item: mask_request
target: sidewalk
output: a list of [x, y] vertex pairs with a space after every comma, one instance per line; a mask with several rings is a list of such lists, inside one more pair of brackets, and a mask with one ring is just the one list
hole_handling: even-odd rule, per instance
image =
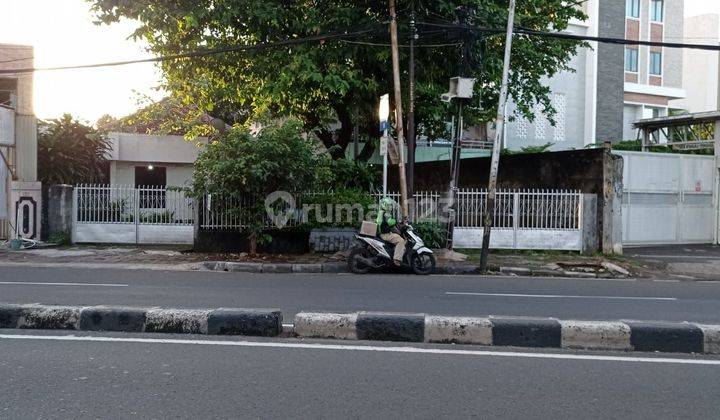
[[[345, 272], [345, 254], [264, 255], [250, 256], [245, 253], [196, 253], [185, 247], [139, 247], [123, 246], [79, 245], [77, 246], [40, 248], [13, 252], [6, 249], [0, 249], [0, 265], [66, 266], [70, 267], [178, 270], [205, 270], [267, 272]], [[573, 253], [556, 252], [498, 251], [491, 254], [489, 268], [493, 273], [514, 276], [532, 276], [590, 278], [627, 277], [637, 275], [644, 268], [633, 259], [596, 256], [583, 256]], [[459, 250], [466, 253], [467, 259], [462, 261], [441, 251], [436, 254], [438, 261], [438, 274], [476, 274], [479, 263], [479, 250]]]

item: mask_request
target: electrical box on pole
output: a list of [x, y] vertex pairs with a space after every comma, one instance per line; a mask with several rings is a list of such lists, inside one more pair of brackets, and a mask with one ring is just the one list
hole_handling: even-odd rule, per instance
[[453, 236], [456, 211], [457, 211], [456, 198], [459, 181], [459, 176], [463, 136], [463, 107], [466, 102], [473, 97], [475, 80], [471, 78], [455, 77], [450, 79], [449, 91], [441, 95], [441, 100], [448, 103], [454, 100], [458, 103], [458, 123], [457, 128], [453, 134], [453, 144], [451, 156], [451, 164], [450, 183], [448, 195], [449, 210], [446, 237], [446, 249], [453, 249]]

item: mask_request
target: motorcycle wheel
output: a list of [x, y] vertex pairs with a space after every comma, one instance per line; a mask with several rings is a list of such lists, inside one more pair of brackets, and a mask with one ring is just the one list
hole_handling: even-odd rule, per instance
[[436, 262], [434, 255], [430, 254], [414, 254], [411, 259], [411, 267], [414, 273], [418, 275], [429, 275], [435, 270]]
[[367, 274], [371, 268], [361, 261], [358, 257], [367, 258], [369, 257], [369, 254], [365, 248], [359, 248], [354, 248], [349, 255], [347, 260], [348, 262], [348, 267], [351, 272], [355, 274]]

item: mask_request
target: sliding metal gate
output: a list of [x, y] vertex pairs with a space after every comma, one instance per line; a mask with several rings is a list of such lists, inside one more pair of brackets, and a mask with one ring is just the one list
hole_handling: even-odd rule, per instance
[[715, 221], [717, 205], [715, 171], [715, 157], [708, 156], [632, 152], [614, 152], [624, 158], [624, 168], [623, 181], [624, 187], [622, 213], [623, 221], [623, 245], [653, 245], [672, 244], [713, 243], [715, 239]]
[[159, 186], [138, 187], [122, 185], [94, 185], [82, 184], [74, 189], [74, 207], [73, 242], [80, 243], [160, 244], [193, 244], [195, 204], [194, 200], [186, 195], [186, 191], [182, 188]]

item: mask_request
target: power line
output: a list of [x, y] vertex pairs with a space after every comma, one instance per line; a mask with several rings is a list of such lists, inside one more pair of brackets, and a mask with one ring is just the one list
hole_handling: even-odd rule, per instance
[[[521, 35], [535, 36], [580, 41], [593, 41], [603, 43], [626, 45], [649, 46], [684, 49], [694, 49], [712, 51], [720, 51], [720, 45], [694, 44], [682, 43], [630, 40], [622, 38], [600, 37], [553, 32], [540, 31], [523, 28], [517, 28], [514, 32]], [[418, 24], [426, 26], [458, 30], [474, 31], [486, 34], [502, 34], [505, 30], [499, 29], [485, 28], [456, 24], [444, 24], [425, 22], [418, 22]]]
[[[385, 47], [390, 47], [391, 44], [382, 43], [378, 43], [359, 41], [341, 40], [341, 42], [349, 44], [360, 45], [374, 46]], [[416, 44], [415, 47], [437, 48], [444, 47], [460, 46], [464, 44], [460, 42], [454, 43], [428, 44]], [[410, 48], [410, 45], [404, 44], [399, 45], [399, 47], [404, 48]]]
[[5, 63], [17, 62], [19, 61], [30, 60], [34, 58], [35, 57], [31, 56], [29, 57], [19, 58], [7, 60], [0, 61], [0, 64]]
[[142, 63], [160, 62], [184, 58], [202, 57], [233, 52], [254, 51], [296, 45], [311, 42], [318, 42], [342, 38], [354, 37], [377, 31], [379, 28], [366, 28], [360, 30], [350, 31], [337, 31], [301, 38], [297, 38], [280, 41], [256, 44], [252, 45], [241, 45], [212, 49], [195, 51], [171, 55], [142, 59], [69, 66], [34, 68], [25, 68], [9, 70], [0, 70], [0, 74], [17, 74], [30, 73], [38, 71], [47, 71], [96, 68], [103, 67], [110, 67]]

